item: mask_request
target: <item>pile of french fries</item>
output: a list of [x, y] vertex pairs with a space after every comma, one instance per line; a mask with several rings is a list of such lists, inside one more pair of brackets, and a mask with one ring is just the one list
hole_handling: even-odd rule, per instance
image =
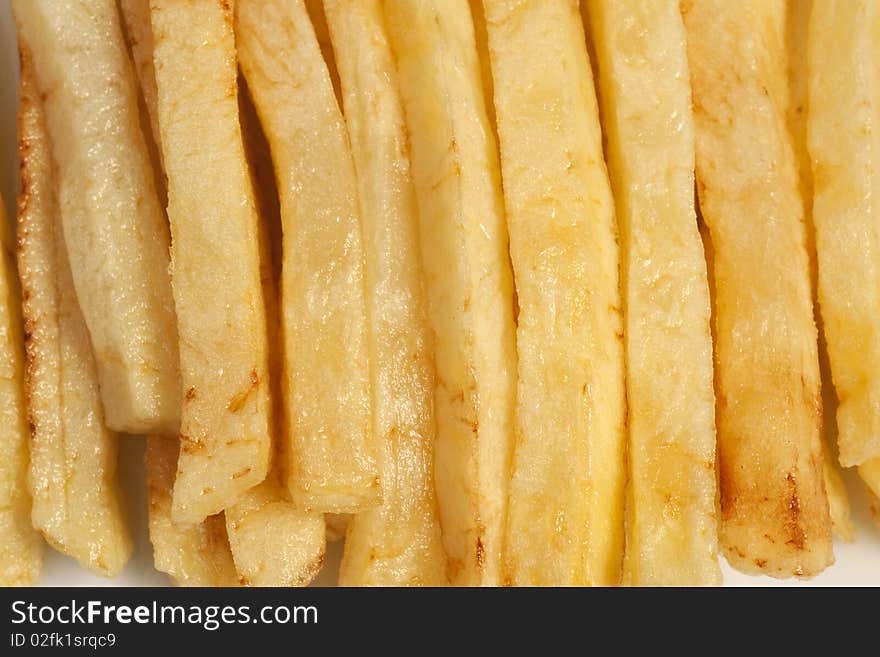
[[857, 469], [876, 514], [880, 506], [880, 2], [868, 0], [12, 0], [21, 60], [19, 143], [21, 175], [17, 222], [3, 220], [0, 290], [0, 584], [38, 582], [43, 541], [97, 574], [116, 576], [133, 551], [116, 469], [118, 442], [144, 439], [150, 531], [156, 568], [183, 586], [305, 586], [322, 570], [328, 541], [345, 539], [339, 584], [395, 586], [718, 585], [720, 553], [741, 572], [811, 578], [833, 563], [832, 536], [854, 540], [849, 502], [838, 465]]

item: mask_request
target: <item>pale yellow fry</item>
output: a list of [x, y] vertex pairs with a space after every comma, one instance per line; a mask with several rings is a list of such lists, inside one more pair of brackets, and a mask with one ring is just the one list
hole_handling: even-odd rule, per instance
[[244, 585], [259, 586], [305, 586], [318, 574], [323, 565], [325, 549], [325, 523], [322, 515], [298, 510], [290, 501], [289, 492], [273, 472], [265, 481], [242, 496], [241, 500], [226, 510], [226, 526], [236, 568]]
[[160, 133], [159, 128], [157, 100], [157, 90], [153, 57], [153, 40], [150, 13], [150, 5], [149, 0], [119, 0], [119, 4], [134, 67], [134, 71], [138, 80], [148, 116], [153, 138], [158, 142]]
[[714, 402], [710, 306], [706, 264], [694, 208], [694, 136], [685, 36], [678, 0], [589, 0], [587, 7], [597, 58], [608, 157], [621, 237], [629, 439], [630, 511], [627, 542], [629, 576], [633, 585], [714, 585], [720, 583], [717, 546]]
[[242, 68], [271, 149], [280, 197], [283, 238], [282, 299], [285, 357], [286, 412], [289, 430], [288, 483], [294, 502], [301, 508], [322, 512], [355, 512], [379, 505], [382, 493], [378, 461], [379, 440], [371, 428], [370, 382], [361, 231], [355, 173], [345, 127], [313, 29], [302, 0], [243, 0], [237, 4], [236, 29]]
[[831, 461], [834, 457], [826, 451], [824, 467], [824, 481], [829, 504], [829, 510], [834, 536], [848, 543], [854, 542], [856, 538], [856, 528], [851, 518], [851, 513], [849, 497], [840, 472]]
[[226, 2], [180, 2], [173, 0], [153, 0], [151, 5], [161, 144], [168, 178], [169, 214], [172, 236], [172, 279], [178, 319], [183, 390], [180, 455], [173, 497], [173, 516], [176, 522], [199, 522], [233, 503], [242, 493], [266, 478], [271, 448], [269, 417], [271, 413], [267, 361], [267, 328], [261, 284], [258, 220], [238, 118], [237, 73], [232, 11]]
[[873, 491], [875, 495], [880, 496], [880, 459], [874, 459], [864, 463], [857, 468], [860, 476], [869, 489]]
[[822, 321], [817, 304], [817, 271], [815, 233], [812, 217], [812, 200], [813, 192], [811, 163], [807, 145], [807, 106], [809, 77], [807, 68], [808, 50], [808, 29], [813, 0], [791, 0], [787, 5], [786, 28], [786, 41], [788, 80], [787, 124], [792, 137], [798, 169], [801, 193], [805, 209], [806, 242], [810, 263], [810, 273], [814, 306], [814, 316], [817, 324], [819, 359], [822, 395], [824, 463], [823, 468], [825, 487], [828, 498], [833, 531], [835, 535], [848, 542], [855, 539], [855, 528], [850, 519], [850, 508], [849, 499], [836, 462], [836, 458], [828, 447], [837, 441], [837, 429], [835, 415], [837, 409]]
[[[309, 583], [319, 571], [323, 563], [325, 548], [325, 524], [322, 515], [298, 510], [293, 504], [286, 486], [281, 484], [281, 473], [284, 460], [282, 450], [277, 449], [270, 473], [265, 481], [241, 495], [237, 501], [225, 510], [226, 525], [234, 561], [242, 583], [254, 586], [301, 586]], [[272, 403], [272, 427], [276, 449], [284, 446], [280, 438], [283, 428], [283, 397], [279, 378], [283, 375], [283, 361], [279, 331], [276, 264], [273, 252], [277, 247], [280, 264], [280, 217], [271, 158], [254, 106], [244, 89], [239, 89], [239, 102], [241, 126], [259, 213], [259, 231], [262, 288], [267, 320], [267, 335], [270, 355], [269, 384]]]
[[32, 522], [50, 544], [98, 574], [112, 576], [119, 573], [131, 554], [132, 544], [123, 515], [116, 477], [117, 435], [105, 428], [94, 359], [85, 324], [77, 302], [61, 227], [62, 220], [57, 202], [52, 155], [41, 98], [36, 85], [30, 53], [33, 45], [22, 32], [20, 41], [22, 67], [19, 127], [19, 149], [22, 187], [19, 199], [18, 234], [18, 267], [22, 284], [26, 355], [25, 388], [30, 426], [30, 482], [33, 497]]
[[211, 516], [199, 523], [182, 525], [172, 522], [172, 494], [180, 444], [174, 437], [148, 436], [144, 459], [147, 477], [149, 534], [153, 549], [155, 569], [168, 574], [178, 586], [236, 586], [239, 582], [229, 547], [223, 515]]
[[809, 53], [810, 82], [808, 128], [814, 180], [814, 218], [819, 270], [819, 301], [827, 339], [834, 385], [840, 402], [837, 412], [839, 453], [842, 466], [852, 466], [880, 456], [880, 267], [880, 173], [877, 169], [880, 159], [880, 7], [876, 2], [815, 0], [811, 22]]
[[13, 5], [20, 32], [32, 44], [35, 69], [40, 91], [45, 99], [47, 122], [58, 172], [58, 199], [74, 282], [97, 362], [100, 389], [108, 425], [115, 430], [136, 433], [148, 431], [174, 432], [178, 429], [180, 398], [177, 331], [169, 274], [169, 234], [154, 183], [154, 175], [140, 122], [137, 88], [120, 26], [116, 3], [112, 0], [17, 0]]
[[786, 120], [788, 97], [784, 35], [785, 1], [754, 0], [732, 3], [721, 0], [684, 1], [683, 6], [694, 100], [696, 135], [696, 174], [702, 214], [711, 234], [714, 256], [717, 421], [722, 516], [720, 540], [727, 558], [736, 569], [781, 577], [815, 575], [832, 562], [830, 517], [823, 479], [820, 380], [805, 237], [803, 200], [799, 193], [797, 164]]
[[519, 362], [517, 433], [506, 545], [507, 579], [515, 585], [612, 585], [619, 582], [623, 553], [624, 439], [624, 394], [622, 336], [613, 200], [602, 153], [602, 136], [585, 37], [577, 2], [485, 0], [486, 13], [512, 259], [520, 308], [517, 335]]
[[472, 18], [467, 0], [407, 0], [384, 2], [389, 36], [397, 63], [411, 147], [412, 169], [420, 216], [421, 248], [435, 352], [436, 379], [434, 392], [437, 429], [434, 472], [444, 544], [448, 556], [450, 581], [460, 585], [497, 585], [502, 582], [501, 561], [513, 440], [515, 359], [512, 278], [509, 264], [497, 148], [487, 114]]
[[340, 574], [341, 585], [441, 585], [446, 583], [446, 561], [442, 546], [434, 492], [433, 465], [434, 424], [432, 355], [419, 253], [418, 216], [408, 154], [405, 123], [396, 69], [385, 29], [380, 0], [324, 0], [341, 81], [345, 113], [357, 175], [363, 225], [373, 412], [373, 431], [380, 440], [384, 489], [383, 504], [351, 517]]
[[828, 501], [833, 534], [846, 542], [853, 542], [856, 537], [856, 529], [851, 519], [851, 507], [849, 497], [833, 447], [837, 438], [837, 424], [834, 414], [838, 405], [831, 379], [830, 366], [828, 362], [827, 346], [822, 336], [823, 329], [820, 317], [817, 317], [819, 326], [819, 347], [820, 373], [822, 380], [823, 436], [823, 478]]
[[0, 586], [31, 586], [36, 584], [42, 566], [42, 541], [31, 525], [31, 499], [27, 484], [28, 460], [28, 429], [23, 386], [24, 362], [20, 296], [14, 267], [15, 253], [11, 227], [6, 216], [4, 200], [0, 197], [0, 303], [0, 452], [3, 456], [0, 462]]

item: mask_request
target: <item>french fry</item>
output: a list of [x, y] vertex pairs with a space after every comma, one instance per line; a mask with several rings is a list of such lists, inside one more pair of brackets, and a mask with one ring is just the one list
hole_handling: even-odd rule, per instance
[[308, 584], [319, 572], [324, 562], [325, 546], [325, 523], [321, 514], [301, 512], [290, 500], [289, 493], [274, 472], [264, 482], [244, 494], [240, 500], [226, 511], [226, 527], [235, 564], [242, 584], [254, 586], [302, 586]]
[[155, 186], [155, 179], [140, 123], [136, 86], [119, 23], [117, 7], [113, 0], [15, 0], [13, 7], [19, 31], [31, 44], [38, 86], [45, 100], [46, 118], [58, 172], [58, 200], [73, 279], [93, 348], [107, 423], [113, 430], [135, 433], [150, 431], [175, 432], [179, 425], [180, 387], [176, 322], [169, 275], [168, 232]]
[[849, 496], [838, 464], [835, 447], [838, 433], [836, 419], [837, 399], [834, 391], [823, 325], [817, 304], [814, 306], [819, 337], [818, 341], [820, 374], [821, 378], [823, 419], [823, 477], [828, 501], [833, 535], [846, 542], [853, 542], [856, 537], [856, 528], [851, 518], [851, 508]]
[[210, 516], [200, 523], [183, 525], [175, 524], [172, 519], [172, 495], [180, 444], [174, 437], [149, 436], [144, 457], [147, 476], [149, 533], [153, 548], [154, 563], [157, 570], [168, 574], [178, 586], [236, 586], [239, 582], [231, 554], [223, 515]]
[[851, 518], [851, 511], [849, 497], [841, 472], [835, 463], [835, 456], [827, 444], [823, 442], [824, 453], [823, 470], [824, 484], [828, 499], [830, 517], [834, 536], [848, 543], [855, 541], [856, 535], [856, 528]]
[[3, 455], [0, 465], [0, 586], [33, 586], [40, 575], [42, 560], [42, 541], [31, 525], [31, 499], [27, 483], [28, 461], [28, 429], [23, 386], [24, 366], [24, 355], [22, 350], [21, 301], [14, 267], [15, 251], [11, 227], [7, 219], [3, 200], [0, 196], [0, 305], [0, 451]]
[[[149, 0], [119, 0], [119, 6], [126, 30], [126, 34], [136, 75], [146, 108], [153, 139], [157, 146], [160, 136], [157, 106], [157, 92], [153, 54], [153, 40], [150, 13], [150, 5]], [[158, 153], [161, 159], [161, 148]]]
[[874, 459], [859, 466], [858, 471], [861, 478], [868, 487], [875, 495], [880, 496], [880, 459]]
[[815, 575], [833, 562], [830, 518], [823, 477], [821, 402], [816, 329], [813, 319], [803, 201], [799, 192], [797, 164], [786, 122], [785, 1], [753, 0], [731, 3], [720, 0], [684, 1], [682, 8], [686, 27], [696, 129], [696, 174], [701, 211], [710, 231], [714, 255], [717, 422], [721, 501], [721, 546], [729, 562], [740, 570], [782, 577]]
[[819, 301], [826, 334], [834, 384], [840, 404], [837, 410], [839, 458], [843, 466], [857, 465], [880, 456], [880, 306], [880, 236], [874, 227], [880, 218], [880, 172], [875, 170], [880, 153], [880, 68], [876, 62], [880, 54], [880, 7], [870, 1], [838, 2], [815, 0], [810, 26], [809, 45], [810, 84], [808, 130], [815, 185], [813, 207], [819, 270]]
[[855, 537], [855, 527], [850, 519], [849, 498], [836, 462], [836, 458], [829, 446], [836, 443], [838, 433], [835, 416], [837, 403], [833, 387], [824, 328], [817, 300], [817, 273], [815, 229], [812, 219], [812, 202], [813, 190], [811, 164], [807, 143], [807, 106], [809, 77], [807, 67], [808, 45], [808, 29], [813, 0], [792, 0], [787, 4], [786, 29], [786, 45], [788, 64], [788, 92], [787, 123], [791, 134], [798, 167], [801, 195], [805, 208], [806, 242], [810, 263], [810, 274], [814, 308], [814, 317], [817, 324], [819, 361], [822, 394], [824, 459], [823, 468], [825, 487], [829, 500], [829, 508], [834, 534], [847, 542], [853, 541]]
[[259, 233], [262, 287], [267, 319], [267, 336], [270, 356], [269, 385], [272, 404], [272, 429], [277, 450], [270, 472], [265, 481], [242, 494], [238, 500], [225, 511], [226, 526], [234, 562], [243, 584], [255, 586], [301, 586], [309, 583], [322, 567], [325, 550], [325, 524], [322, 515], [298, 510], [291, 501], [289, 492], [281, 482], [284, 459], [282, 435], [284, 406], [281, 385], [283, 365], [276, 272], [280, 270], [280, 213], [270, 153], [254, 107], [245, 89], [239, 88], [239, 101], [241, 125], [259, 216]]
[[183, 389], [183, 406], [180, 432], [181, 448], [173, 496], [173, 520], [180, 523], [197, 523], [233, 504], [240, 495], [266, 478], [271, 451], [266, 319], [261, 283], [258, 219], [239, 122], [236, 60], [232, 10], [229, 2], [179, 2], [172, 0], [151, 0], [151, 10], [161, 143], [168, 181], [169, 215], [172, 237], [172, 280], [178, 318]]
[[517, 431], [505, 556], [508, 582], [517, 585], [613, 585], [619, 582], [624, 540], [624, 368], [613, 200], [602, 152], [602, 134], [584, 30], [576, 2], [537, 0], [485, 0], [485, 7], [512, 260], [520, 309], [517, 328], [518, 369]]
[[287, 483], [296, 506], [318, 512], [354, 512], [377, 506], [383, 498], [378, 460], [379, 441], [371, 429], [369, 362], [360, 223], [356, 179], [345, 127], [309, 17], [302, 0], [292, 2], [241, 0], [236, 8], [236, 32], [243, 71], [270, 146], [280, 198], [283, 239], [282, 288], [282, 312], [284, 333], [286, 409], [289, 435]]
[[717, 546], [714, 400], [710, 305], [706, 265], [694, 208], [694, 136], [685, 38], [678, 0], [590, 0], [586, 5], [598, 61], [600, 92], [612, 185], [616, 203], [621, 242], [629, 439], [628, 461], [630, 511], [627, 540], [628, 577], [633, 585], [719, 585]]
[[97, 574], [112, 576], [119, 573], [131, 554], [132, 544], [123, 515], [116, 475], [118, 436], [105, 428], [95, 363], [85, 322], [78, 306], [61, 228], [62, 216], [57, 203], [52, 154], [41, 100], [30, 54], [33, 46], [25, 34], [21, 34], [21, 100], [19, 120], [19, 154], [21, 161], [21, 187], [18, 220], [18, 265], [22, 286], [26, 360], [25, 389], [30, 427], [30, 482], [32, 489], [32, 522], [50, 544]]
[[472, 18], [467, 0], [410, 0], [384, 3], [388, 32], [397, 64], [411, 146], [412, 170], [420, 216], [421, 248], [435, 352], [436, 377], [434, 394], [437, 429], [434, 472], [444, 546], [447, 554], [450, 582], [460, 585], [498, 585], [502, 582], [501, 563], [512, 449], [515, 396], [515, 358], [512, 277], [509, 263], [497, 148], [486, 110]]
[[364, 241], [373, 418], [372, 430], [381, 442], [381, 462], [383, 475], [383, 505], [351, 517], [340, 574], [341, 585], [446, 585], [446, 561], [442, 546], [434, 492], [432, 451], [435, 438], [430, 333], [419, 255], [418, 215], [407, 147], [406, 129], [398, 80], [379, 0], [325, 0], [324, 4], [340, 75], [345, 113], [357, 175]]

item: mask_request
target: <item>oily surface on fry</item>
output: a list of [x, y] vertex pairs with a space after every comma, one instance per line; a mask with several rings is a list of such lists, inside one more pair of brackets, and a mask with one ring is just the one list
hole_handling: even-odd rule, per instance
[[709, 292], [705, 261], [694, 209], [694, 138], [684, 29], [677, 0], [646, 3], [636, 0], [592, 0], [586, 4], [598, 61], [603, 119], [620, 236], [625, 323], [629, 484], [630, 488], [627, 545], [627, 575], [633, 585], [707, 585], [721, 581], [717, 558], [714, 404]]
[[398, 68], [411, 147], [412, 171], [418, 200], [421, 246], [436, 369], [434, 396], [437, 431], [435, 443], [435, 484], [451, 582], [462, 585], [500, 585], [503, 535], [506, 522], [509, 473], [512, 448], [515, 368], [512, 278], [508, 258], [497, 149], [486, 110], [471, 12], [467, 0], [420, 1], [384, 3], [389, 36]]
[[265, 479], [269, 467], [270, 441], [266, 318], [261, 286], [257, 215], [239, 123], [233, 16], [230, 8], [220, 3], [185, 3], [157, 0], [151, 2], [161, 144], [168, 180], [168, 212], [172, 236], [172, 280], [178, 320], [182, 381], [181, 451], [174, 489], [174, 517], [176, 522], [198, 522], [230, 505], [240, 494]]
[[58, 200], [74, 283], [95, 355], [106, 420], [116, 431], [177, 431], [180, 391], [176, 324], [168, 270], [168, 231], [161, 209], [138, 112], [137, 88], [113, 0], [24, 0], [13, 3], [20, 34], [31, 44], [37, 82], [45, 100], [47, 123], [57, 167]]
[[0, 196], [0, 314], [0, 452], [3, 456], [0, 462], [0, 586], [34, 585], [38, 577], [42, 562], [42, 543], [38, 534], [30, 524], [31, 502], [27, 481], [28, 461], [28, 429], [23, 388], [24, 354], [22, 347], [21, 302], [14, 266], [14, 230], [7, 219], [4, 202]]
[[[694, 585], [719, 583], [718, 544], [732, 584], [759, 583], [748, 574], [809, 578], [821, 572], [816, 584], [871, 582], [878, 536], [865, 508], [880, 517], [880, 444], [875, 426], [876, 240], [880, 5], [870, 0], [126, 0], [12, 0], [0, 6], [0, 43], [16, 23], [22, 38], [20, 286], [15, 284], [14, 243], [0, 231], [0, 374], [0, 585], [37, 582], [43, 538], [65, 556], [47, 554], [43, 580], [52, 585], [68, 554], [96, 574], [190, 586]], [[117, 429], [146, 432], [147, 505], [127, 457], [144, 436], [126, 436], [117, 476]], [[127, 524], [149, 532], [156, 571], [142, 563], [142, 542], [132, 545]], [[164, 373], [149, 362], [167, 351]]]
[[880, 158], [880, 44], [880, 8], [873, 2], [834, 2], [815, 0], [809, 34], [809, 67], [811, 71], [809, 95], [808, 140], [814, 180], [813, 220], [815, 224], [819, 274], [819, 303], [827, 339], [833, 380], [839, 401], [837, 417], [840, 460], [844, 466], [856, 465], [880, 456], [880, 235], [876, 229], [880, 216], [880, 173], [877, 169]]
[[407, 149], [405, 124], [396, 71], [379, 0], [325, 0], [325, 8], [340, 77], [346, 119], [357, 177], [363, 226], [373, 413], [372, 429], [381, 443], [381, 464], [383, 476], [383, 501], [378, 507], [351, 516], [339, 578], [341, 585], [442, 585], [446, 583], [446, 559], [441, 542], [434, 489], [433, 464], [434, 426], [432, 357], [419, 250], [418, 215]]
[[301, 586], [309, 583], [320, 570], [324, 562], [325, 542], [325, 524], [322, 515], [299, 510], [290, 502], [289, 491], [274, 474], [260, 484], [245, 493], [239, 501], [225, 512], [227, 532], [236, 567], [243, 585], [262, 586]]
[[144, 459], [147, 481], [149, 531], [155, 568], [168, 574], [178, 586], [234, 586], [238, 584], [238, 578], [231, 554], [223, 515], [211, 516], [197, 524], [175, 524], [172, 519], [172, 493], [180, 445], [174, 437], [148, 436]]
[[604, 162], [597, 104], [580, 15], [576, 3], [515, 2], [510, 0], [486, 0], [485, 5], [512, 260], [519, 304], [517, 336], [518, 366], [517, 429], [505, 554], [508, 582], [517, 585], [617, 584], [623, 555], [624, 435], [624, 382], [617, 249], [611, 192]]
[[30, 43], [20, 44], [23, 62], [19, 124], [19, 153], [21, 158], [22, 184], [18, 207], [19, 271], [22, 285], [26, 357], [25, 383], [30, 429], [30, 481], [33, 499], [32, 522], [51, 545], [100, 575], [117, 575], [130, 556], [132, 545], [123, 513], [116, 477], [117, 435], [105, 428], [95, 364], [85, 324], [77, 302], [61, 227], [60, 209], [56, 201], [52, 157], [43, 109], [30, 62]]
[[834, 535], [846, 541], [852, 541], [855, 536], [855, 528], [850, 519], [850, 507], [848, 495], [837, 466], [837, 458], [830, 446], [836, 445], [838, 435], [836, 415], [838, 405], [832, 381], [824, 326], [817, 302], [818, 269], [817, 264], [815, 225], [812, 217], [813, 187], [811, 164], [807, 141], [808, 105], [809, 77], [808, 46], [808, 31], [814, 0], [792, 0], [787, 4], [785, 37], [787, 54], [788, 87], [787, 122], [797, 160], [801, 195], [805, 210], [806, 242], [810, 263], [810, 273], [814, 305], [814, 315], [818, 331], [818, 343], [822, 398], [824, 460], [823, 467], [825, 486]]
[[799, 196], [796, 162], [786, 123], [786, 64], [783, 38], [785, 2], [753, 1], [733, 4], [719, 1], [684, 2], [683, 6], [695, 110], [697, 180], [701, 210], [710, 231], [714, 255], [717, 423], [721, 496], [721, 543], [728, 560], [741, 570], [778, 576], [815, 575], [832, 562], [829, 513], [822, 471], [821, 406], [816, 329], [813, 319], [802, 200]]
[[377, 459], [378, 444], [370, 426], [371, 410], [362, 242], [356, 179], [345, 127], [324, 61], [304, 4], [299, 0], [292, 2], [245, 0], [236, 5], [236, 26], [241, 65], [271, 149], [280, 197], [283, 244], [281, 313], [284, 330], [286, 410], [289, 436], [287, 483], [295, 503], [305, 509], [323, 512], [355, 512], [375, 506], [381, 501], [381, 480]]
[[270, 153], [251, 99], [244, 88], [239, 88], [240, 120], [259, 217], [258, 236], [260, 248], [261, 281], [267, 324], [267, 339], [269, 350], [269, 386], [272, 404], [270, 424], [273, 436], [274, 456], [267, 479], [245, 492], [224, 511], [232, 556], [242, 584], [258, 586], [298, 586], [308, 584], [322, 567], [325, 548], [325, 523], [322, 515], [297, 509], [286, 486], [282, 482], [286, 446], [283, 440], [284, 408], [281, 381], [283, 374], [283, 347], [281, 343], [278, 301], [278, 265], [280, 261], [280, 217]]

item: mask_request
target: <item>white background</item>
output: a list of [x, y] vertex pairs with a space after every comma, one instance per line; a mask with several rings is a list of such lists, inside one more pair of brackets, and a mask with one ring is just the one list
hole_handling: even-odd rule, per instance
[[[142, 463], [143, 443], [141, 438], [123, 436], [120, 454], [120, 476], [127, 495], [130, 522], [135, 536], [135, 554], [121, 576], [111, 580], [97, 577], [80, 568], [74, 561], [47, 548], [42, 584], [55, 586], [104, 585], [131, 586], [165, 586], [169, 580], [153, 568], [151, 550], [147, 533], [144, 473]], [[792, 580], [779, 581], [764, 577], [751, 577], [740, 574], [723, 564], [725, 583], [731, 585], [880, 585], [880, 530], [869, 519], [861, 484], [852, 473], [846, 473], [858, 534], [855, 544], [835, 543], [836, 564], [808, 583]], [[15, 142], [15, 123], [17, 99], [17, 53], [8, 0], [0, 0], [0, 190], [12, 217], [14, 195], [17, 182], [17, 164]], [[332, 585], [335, 581], [339, 558], [339, 544], [329, 546], [325, 567], [315, 584]]]

